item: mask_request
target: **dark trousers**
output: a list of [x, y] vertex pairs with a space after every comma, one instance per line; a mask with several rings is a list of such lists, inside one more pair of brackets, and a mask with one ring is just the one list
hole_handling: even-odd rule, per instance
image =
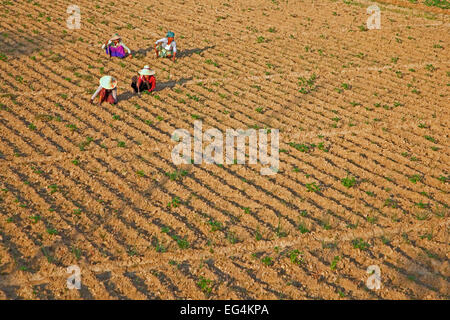
[[[138, 91], [137, 83], [138, 79], [138, 77], [137, 76], [133, 76], [131, 86], [134, 90], [135, 93], [139, 92]], [[140, 92], [151, 89], [150, 88], [150, 84], [146, 82], [142, 81], [144, 82], [141, 82], [139, 89]]]

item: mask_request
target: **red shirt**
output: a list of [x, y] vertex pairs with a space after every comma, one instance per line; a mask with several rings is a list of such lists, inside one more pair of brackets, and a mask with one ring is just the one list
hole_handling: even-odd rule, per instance
[[150, 89], [148, 91], [150, 92], [154, 90], [156, 85], [156, 80], [154, 76], [146, 76], [140, 75], [138, 79], [137, 85], [138, 89], [142, 83], [143, 82], [145, 82], [149, 84], [150, 85]]

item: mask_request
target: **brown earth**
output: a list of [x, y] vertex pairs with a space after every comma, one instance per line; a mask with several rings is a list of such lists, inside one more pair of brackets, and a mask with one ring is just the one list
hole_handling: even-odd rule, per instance
[[[449, 11], [409, 1], [381, 1], [381, 30], [365, 30], [369, 1], [191, 1], [171, 1], [171, 5], [154, 1], [125, 2], [77, 1], [82, 13], [81, 30], [66, 29], [68, 1], [1, 1], [0, 71], [0, 298], [36, 299], [183, 299], [449, 299], [449, 146], [450, 24]], [[258, 165], [174, 165], [171, 160], [172, 132], [180, 127], [193, 131], [194, 120], [203, 120], [203, 129], [280, 128], [280, 169], [275, 176], [261, 176]], [[119, 105], [93, 106], [88, 101], [103, 74], [115, 75], [119, 81]], [[147, 63], [156, 70], [157, 93], [139, 97], [130, 93], [129, 79]], [[152, 44], [168, 30], [174, 30], [180, 52], [177, 62], [153, 58]], [[99, 46], [116, 31], [135, 53], [134, 59], [108, 59]], [[68, 290], [66, 267], [73, 265], [81, 267], [82, 290]], [[368, 266], [381, 267], [381, 289], [367, 288]]]

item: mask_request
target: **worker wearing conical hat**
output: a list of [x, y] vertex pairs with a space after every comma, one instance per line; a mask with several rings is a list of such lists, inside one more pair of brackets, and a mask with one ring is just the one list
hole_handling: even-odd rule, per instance
[[145, 67], [138, 72], [140, 77], [136, 76], [132, 77], [132, 82], [131, 86], [134, 90], [135, 92], [139, 94], [145, 90], [148, 90], [148, 92], [152, 92], [155, 88], [156, 86], [155, 71], [151, 69], [147, 64]]
[[174, 40], [174, 32], [170, 31], [168, 31], [165, 38], [160, 39], [156, 41], [155, 45], [155, 49], [156, 57], [167, 57], [172, 58], [173, 61], [175, 61], [177, 50], [176, 42]]
[[107, 102], [111, 104], [117, 104], [118, 100], [117, 99], [117, 81], [114, 77], [110, 76], [103, 76], [100, 80], [100, 85], [90, 99], [91, 105], [98, 94], [99, 96], [99, 100], [98, 104], [100, 104], [106, 101]]
[[107, 43], [102, 46], [103, 49], [105, 49], [107, 55], [111, 57], [115, 57], [124, 58], [126, 57], [128, 52], [129, 57], [132, 58], [131, 50], [124, 44], [120, 36], [116, 32], [113, 36]]

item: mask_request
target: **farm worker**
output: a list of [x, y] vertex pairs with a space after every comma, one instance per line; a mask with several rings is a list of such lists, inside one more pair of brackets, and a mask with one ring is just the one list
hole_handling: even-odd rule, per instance
[[99, 101], [98, 105], [106, 101], [107, 102], [111, 104], [117, 104], [118, 100], [117, 99], [117, 81], [114, 77], [110, 76], [103, 76], [100, 80], [100, 85], [92, 96], [90, 101], [92, 105], [96, 96], [99, 95]]
[[151, 69], [147, 64], [143, 69], [138, 72], [139, 73], [139, 77], [135, 76], [132, 78], [132, 82], [131, 86], [134, 90], [135, 92], [139, 94], [147, 88], [149, 93], [150, 92], [154, 91], [156, 85], [155, 72], [155, 71]]
[[102, 46], [102, 49], [105, 49], [107, 55], [111, 57], [115, 57], [124, 58], [126, 57], [126, 51], [125, 53], [126, 50], [131, 59], [132, 57], [131, 50], [123, 43], [120, 36], [117, 33], [113, 35], [113, 36], [106, 44]]
[[174, 40], [174, 32], [168, 31], [165, 38], [160, 39], [156, 41], [155, 46], [156, 57], [171, 57], [174, 62], [177, 50], [176, 43]]

